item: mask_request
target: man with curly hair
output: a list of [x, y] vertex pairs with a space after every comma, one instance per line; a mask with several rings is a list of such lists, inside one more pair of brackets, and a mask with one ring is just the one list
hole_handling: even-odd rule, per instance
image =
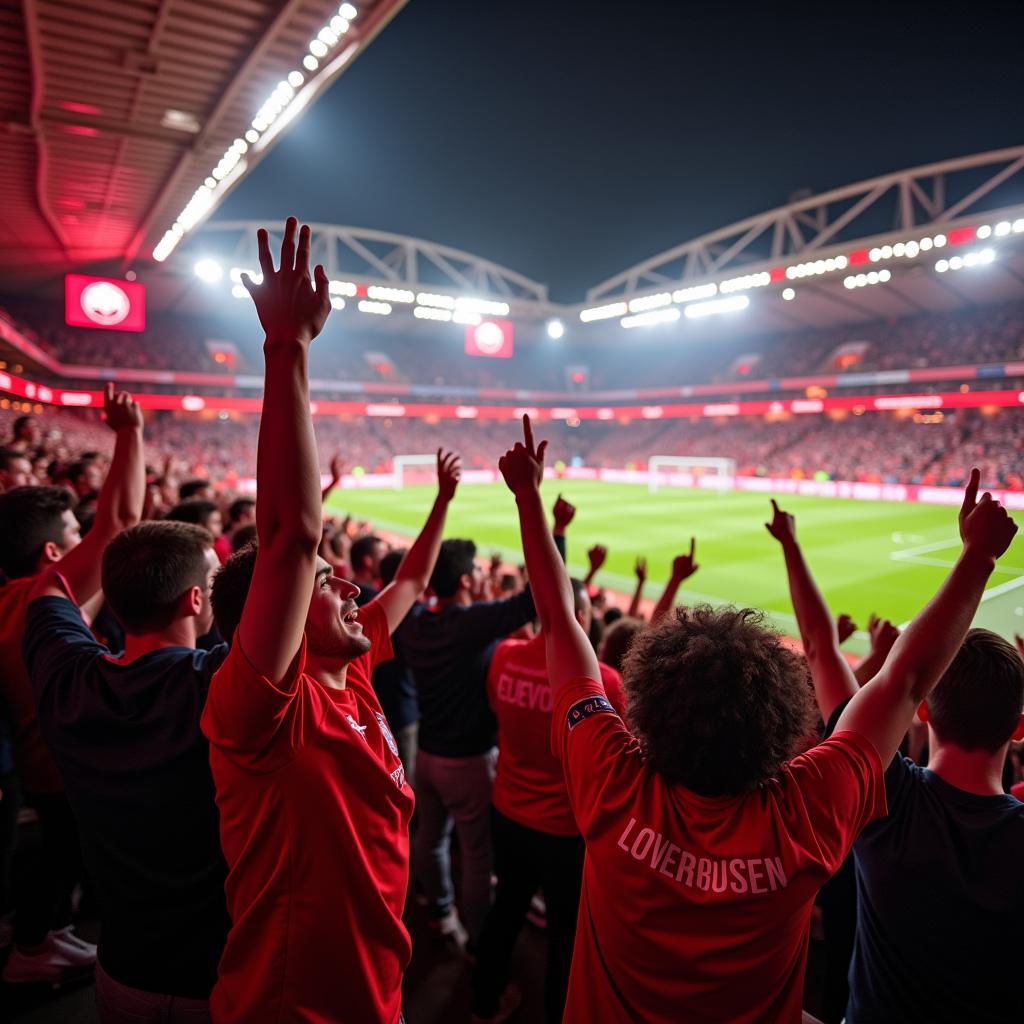
[[886, 811], [882, 766], [891, 760], [919, 702], [928, 694], [957, 652], [997, 560], [1017, 531], [1004, 509], [987, 495], [978, 502], [976, 476], [961, 510], [963, 553], [938, 593], [902, 635], [881, 671], [850, 700], [831, 738], [802, 754], [796, 753], [813, 714], [807, 667], [751, 610], [695, 608], [670, 612], [635, 639], [623, 666], [628, 729], [603, 693], [594, 652], [575, 617], [570, 582], [546, 530], [539, 492], [546, 441], [535, 447], [528, 417], [524, 417], [525, 441], [506, 453], [498, 465], [518, 505], [524, 552], [544, 635], [553, 698], [552, 747], [562, 761], [570, 804], [587, 846], [583, 889], [565, 1018], [566, 1022], [792, 1022], [800, 1020], [811, 908], [816, 892], [840, 864], [863, 826]]

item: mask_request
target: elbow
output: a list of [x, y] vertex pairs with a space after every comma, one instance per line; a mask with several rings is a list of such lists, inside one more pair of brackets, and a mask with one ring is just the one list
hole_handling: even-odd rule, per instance
[[300, 553], [308, 551], [316, 552], [320, 547], [323, 531], [322, 520], [311, 516], [295, 516], [293, 517], [276, 517], [268, 522], [257, 522], [257, 535], [260, 546], [283, 548], [287, 547]]

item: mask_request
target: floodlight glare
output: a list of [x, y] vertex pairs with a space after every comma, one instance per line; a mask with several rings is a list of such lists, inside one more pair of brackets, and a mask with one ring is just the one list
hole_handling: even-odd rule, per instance
[[198, 260], [194, 266], [194, 273], [202, 280], [207, 283], [216, 283], [223, 277], [223, 268], [217, 261], [210, 258], [206, 258]]
[[561, 320], [555, 319], [548, 321], [546, 328], [548, 337], [554, 340], [558, 340], [564, 336], [565, 328]]

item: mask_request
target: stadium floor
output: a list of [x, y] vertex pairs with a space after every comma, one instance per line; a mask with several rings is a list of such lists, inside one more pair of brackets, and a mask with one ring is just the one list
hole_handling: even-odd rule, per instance
[[[568, 533], [568, 565], [576, 575], [586, 575], [586, 549], [599, 542], [610, 549], [597, 583], [629, 595], [636, 586], [632, 568], [638, 555], [648, 559], [647, 595], [656, 599], [674, 556], [687, 550], [691, 534], [696, 536], [699, 571], [680, 592], [680, 601], [745, 604], [765, 609], [783, 632], [796, 633], [780, 549], [763, 527], [771, 512], [767, 496], [730, 492], [666, 490], [652, 495], [641, 485], [569, 480], [544, 483], [545, 503], [550, 507], [560, 492], [578, 507], [577, 516]], [[960, 547], [955, 507], [787, 496], [780, 504], [797, 516], [798, 534], [814, 573], [835, 614], [848, 613], [864, 628], [872, 611], [899, 624], [907, 623], [932, 595], [952, 565]], [[449, 513], [445, 536], [472, 537], [483, 555], [499, 550], [510, 562], [521, 562], [521, 548], [513, 499], [503, 484], [462, 485]], [[327, 502], [332, 510], [371, 520], [379, 530], [412, 537], [425, 519], [435, 492], [433, 486], [419, 485], [400, 490], [336, 491]], [[998, 565], [975, 621], [1007, 637], [1024, 630], [1024, 532]], [[854, 653], [866, 649], [868, 635], [862, 629], [846, 645]]]

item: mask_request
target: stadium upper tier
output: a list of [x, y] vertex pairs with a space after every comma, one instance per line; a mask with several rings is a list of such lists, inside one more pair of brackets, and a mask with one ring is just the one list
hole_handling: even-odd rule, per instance
[[[988, 384], [1024, 377], [1024, 302], [947, 314], [931, 314], [822, 331], [805, 331], [751, 339], [737, 336], [707, 349], [640, 339], [626, 346], [596, 348], [566, 340], [519, 347], [511, 359], [493, 360], [467, 358], [458, 339], [439, 337], [428, 347], [418, 338], [355, 338], [331, 322], [310, 353], [315, 394], [362, 393], [396, 400], [414, 394], [478, 399], [501, 396], [580, 403], [625, 397], [630, 390], [652, 397], [693, 393], [732, 397], [765, 390], [799, 393], [809, 388], [899, 388], [909, 380], [943, 387], [982, 379]], [[68, 327], [50, 302], [14, 301], [0, 313], [0, 333], [8, 325], [60, 366], [35, 365], [46, 382], [80, 382], [128, 369], [138, 382], [167, 388], [186, 383], [192, 391], [205, 374], [213, 392], [249, 393], [262, 387], [258, 336], [232, 320], [221, 322], [163, 315], [152, 317], [145, 335]], [[9, 370], [30, 360], [10, 344], [3, 356]]]

